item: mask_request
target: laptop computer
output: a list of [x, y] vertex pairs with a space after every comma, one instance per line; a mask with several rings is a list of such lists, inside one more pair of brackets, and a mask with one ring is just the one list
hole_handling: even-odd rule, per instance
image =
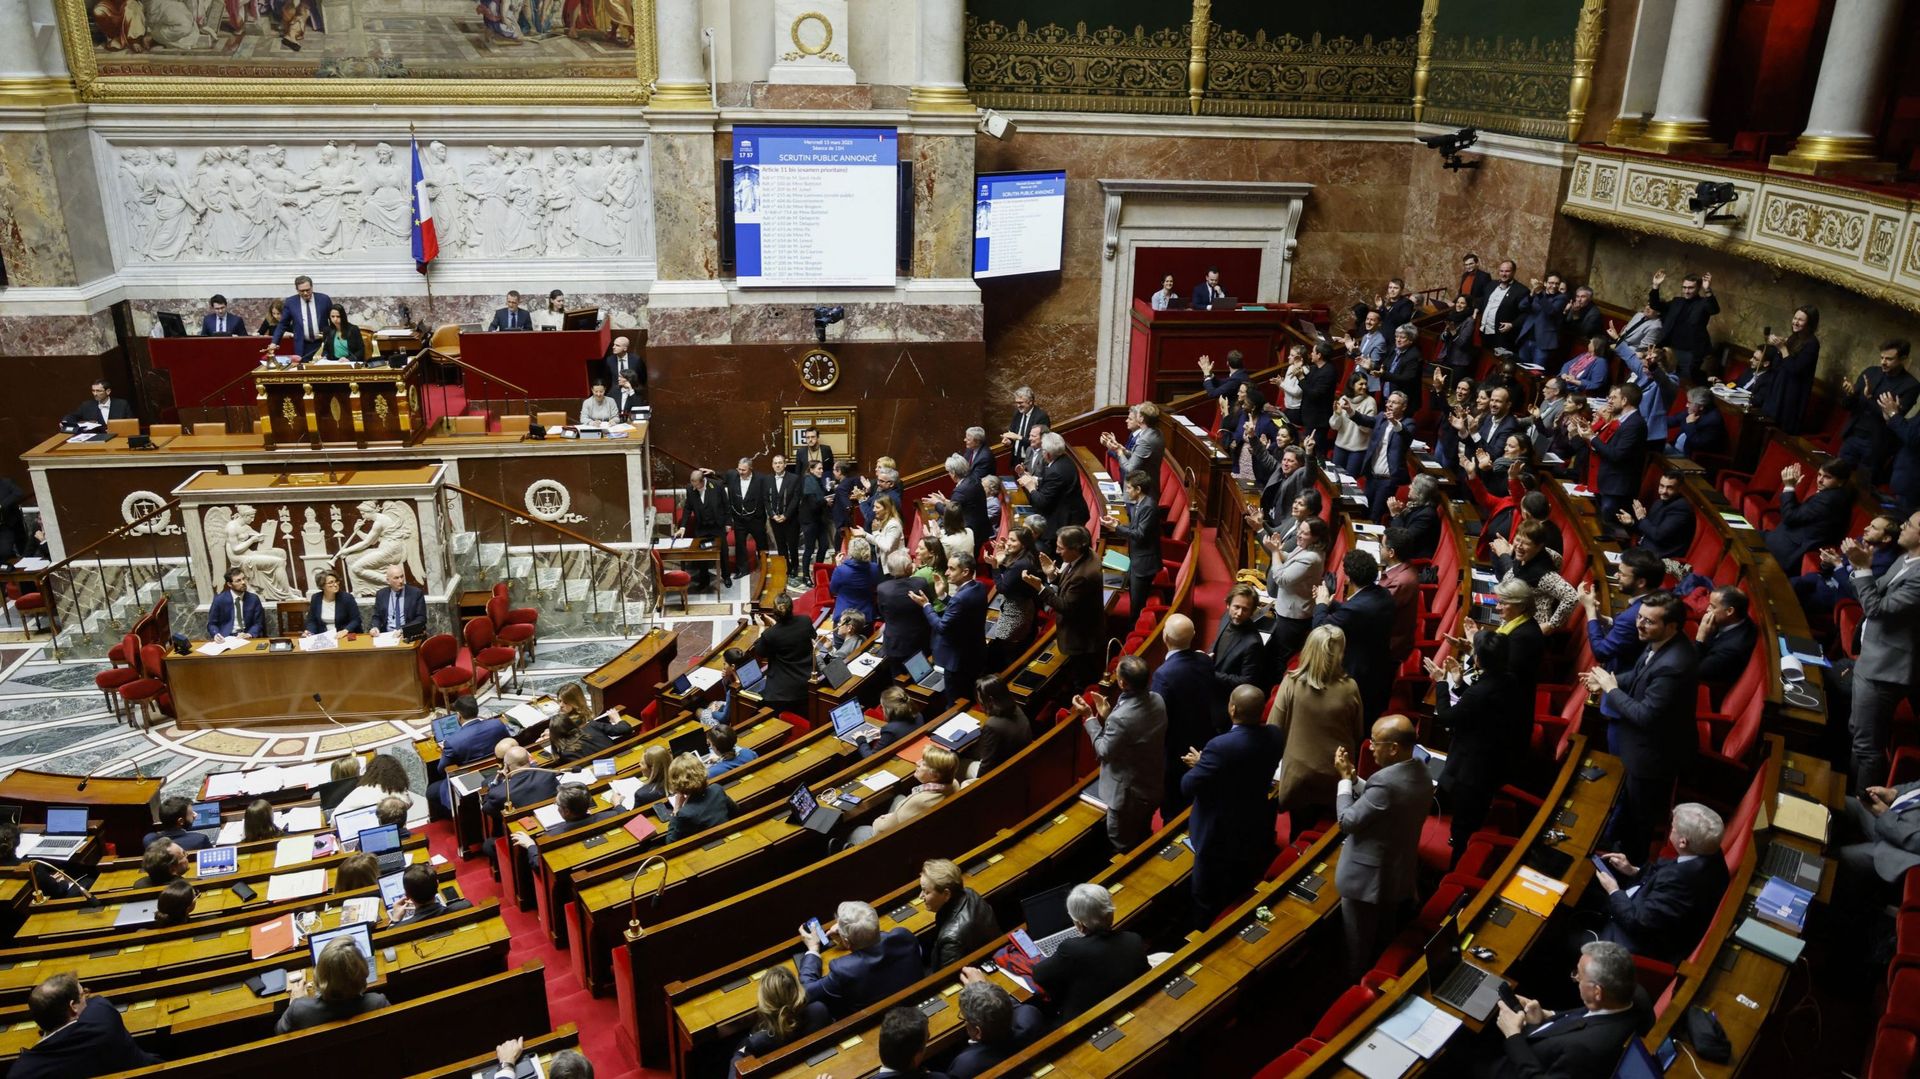
[[53, 806], [48, 808], [46, 822], [44, 831], [46, 835], [83, 835], [87, 833], [88, 811], [86, 807]]
[[1672, 1038], [1666, 1039], [1656, 1051], [1649, 1051], [1638, 1037], [1629, 1040], [1622, 1058], [1612, 1073], [1613, 1079], [1656, 1079], [1665, 1075], [1677, 1056], [1678, 1049]]
[[437, 745], [444, 746], [449, 738], [453, 736], [460, 728], [460, 717], [455, 712], [434, 717], [431, 726], [431, 734]]
[[404, 870], [407, 865], [407, 856], [402, 849], [398, 825], [388, 824], [362, 830], [358, 834], [359, 851], [377, 855], [380, 872], [384, 874]]
[[708, 747], [705, 729], [699, 728], [675, 737], [669, 741], [668, 748], [671, 755], [676, 758], [687, 753], [704, 753]]
[[941, 692], [944, 688], [944, 673], [936, 669], [925, 655], [913, 654], [908, 657], [905, 665], [909, 679], [915, 684], [934, 692]]
[[840, 704], [831, 711], [830, 716], [837, 738], [852, 745], [856, 739], [866, 734], [878, 732], [878, 728], [866, 717], [859, 701], [851, 700]]
[[1788, 882], [1813, 891], [1818, 891], [1825, 862], [1821, 857], [1809, 854], [1785, 843], [1776, 841], [1768, 844], [1762, 854], [1760, 861], [1760, 873], [1764, 876], [1778, 877]]
[[345, 847], [350, 850], [357, 849], [358, 837], [362, 832], [379, 826], [377, 807], [369, 806], [360, 808], [336, 812], [333, 817], [333, 824]]
[[1081, 935], [1067, 913], [1067, 899], [1074, 886], [1069, 883], [1021, 900], [1025, 927], [1010, 934], [1014, 942], [1033, 959], [1051, 957], [1063, 942]]
[[333, 940], [344, 937], [353, 941], [367, 963], [368, 975], [370, 980], [378, 974], [374, 952], [371, 941], [371, 922], [357, 922], [331, 930], [316, 932], [308, 937], [311, 957], [316, 965], [322, 952]]
[[825, 835], [830, 833], [841, 818], [841, 811], [836, 808], [822, 806], [803, 783], [795, 789], [789, 797], [787, 804], [792, 812], [794, 822], [809, 830]]
[[823, 661], [821, 669], [823, 677], [830, 687], [837, 690], [849, 682], [853, 676], [851, 671], [843, 661], [835, 657], [829, 657]]
[[390, 908], [405, 895], [403, 883], [404, 872], [396, 872], [379, 877], [378, 883], [384, 905]]
[[190, 808], [193, 814], [190, 829], [215, 828], [221, 826], [221, 807], [218, 801], [193, 803]]
[[1484, 1021], [1492, 1012], [1499, 998], [1499, 988], [1504, 982], [1500, 976], [1466, 961], [1462, 956], [1457, 921], [1449, 916], [1425, 945], [1428, 975], [1435, 999], [1478, 1021]]

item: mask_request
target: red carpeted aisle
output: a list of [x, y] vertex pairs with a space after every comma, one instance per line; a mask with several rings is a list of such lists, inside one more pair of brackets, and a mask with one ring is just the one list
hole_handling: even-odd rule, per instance
[[1234, 580], [1234, 571], [1222, 557], [1218, 549], [1217, 530], [1213, 528], [1200, 528], [1195, 533], [1196, 552], [1200, 559], [1192, 594], [1192, 616], [1197, 630], [1196, 647], [1210, 651], [1214, 637], [1226, 608], [1226, 595]]
[[[615, 998], [596, 999], [574, 979], [567, 955], [555, 949], [539, 926], [534, 911], [523, 912], [503, 902], [501, 912], [511, 934], [508, 961], [510, 969], [535, 959], [544, 963], [550, 1018], [554, 1027], [572, 1021], [579, 1029], [582, 1049], [594, 1066], [597, 1079], [652, 1079], [669, 1075], [666, 1071], [640, 1068], [634, 1058], [618, 1046]], [[476, 902], [500, 898], [500, 891], [489, 870], [488, 862], [481, 858], [463, 862], [454, 856], [454, 843], [449, 823], [433, 822], [426, 830], [432, 852], [453, 859], [461, 894]], [[516, 1032], [500, 1031], [501, 1041]]]

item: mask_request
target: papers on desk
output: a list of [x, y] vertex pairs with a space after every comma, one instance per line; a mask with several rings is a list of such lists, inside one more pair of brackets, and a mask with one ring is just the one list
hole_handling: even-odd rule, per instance
[[1127, 552], [1109, 549], [1104, 552], [1102, 558], [1102, 567], [1103, 571], [1119, 573], [1127, 573], [1130, 566], [1130, 558]]
[[245, 824], [244, 820], [234, 820], [223, 823], [215, 837], [215, 843], [223, 846], [235, 844], [243, 841]]
[[1565, 484], [1562, 489], [1568, 495], [1591, 499], [1596, 495], [1593, 490], [1583, 485], [1575, 484]]
[[293, 923], [293, 916], [289, 914], [252, 927], [250, 931], [250, 951], [253, 959], [260, 960], [291, 950], [295, 945], [295, 931]]
[[299, 835], [281, 839], [276, 845], [273, 868], [277, 869], [293, 865], [303, 864], [312, 860], [313, 854], [313, 840], [311, 836]]
[[488, 780], [486, 770], [455, 774], [450, 780], [459, 797], [463, 798], [472, 796], [487, 786]]
[[298, 648], [304, 652], [313, 652], [339, 648], [339, 640], [332, 631], [317, 635], [298, 638]]
[[962, 713], [949, 719], [932, 732], [931, 737], [949, 748], [960, 749], [974, 740], [981, 730], [981, 721], [969, 713]]
[[710, 667], [702, 666], [691, 668], [687, 671], [685, 676], [695, 689], [703, 692], [719, 684], [723, 676], [721, 669]]
[[1476, 568], [1471, 572], [1476, 591], [1492, 591], [1498, 583], [1496, 576], [1491, 572]]
[[1117, 502], [1122, 500], [1123, 494], [1120, 484], [1110, 480], [1099, 480], [1098, 486], [1103, 496], [1110, 502]]
[[378, 923], [381, 913], [381, 899], [369, 896], [365, 896], [344, 900], [341, 905], [341, 926], [359, 922]]
[[1401, 1007], [1380, 1024], [1375, 1032], [1390, 1037], [1425, 1058], [1432, 1058], [1462, 1024], [1460, 1018], [1437, 1007], [1425, 997], [1411, 995]]
[[1783, 792], [1777, 795], [1771, 822], [1773, 826], [1822, 844], [1827, 843], [1831, 814], [1827, 807], [1812, 800]]
[[312, 869], [298, 872], [278, 874], [270, 878], [267, 893], [267, 902], [272, 903], [288, 901], [322, 894], [327, 888], [327, 872], [323, 869]]
[[[575, 784], [585, 786], [590, 785], [595, 777], [594, 768], [591, 766], [559, 775], [557, 779], [557, 785]], [[609, 758], [608, 763], [614, 763]]]
[[882, 660], [881, 656], [871, 651], [862, 653], [847, 661], [847, 667], [852, 674], [863, 677], [877, 669]]
[[401, 632], [396, 630], [385, 633], [371, 634], [372, 645], [376, 647], [398, 647], [404, 643]]
[[17, 560], [13, 565], [14, 569], [20, 571], [36, 571], [48, 568], [51, 564], [50, 560], [37, 557], [24, 557]]
[[872, 792], [877, 792], [893, 785], [898, 782], [899, 776], [883, 770], [861, 778], [858, 782]]
[[524, 728], [551, 718], [557, 711], [557, 701], [551, 711], [538, 702], [526, 702], [513, 705], [503, 714], [515, 727]]
[[1624, 556], [1624, 552], [1612, 550], [1602, 550], [1604, 555], [1609, 564], [1616, 565], [1620, 564]]
[[696, 541], [691, 538], [682, 538], [656, 541], [652, 546], [656, 550], [674, 550], [689, 549], [693, 547]]
[[551, 829], [563, 823], [564, 819], [558, 806], [554, 804], [549, 804], [537, 808], [534, 812], [535, 819], [543, 829]]
[[1356, 533], [1366, 536], [1373, 536], [1384, 537], [1385, 526], [1367, 522], [1353, 522], [1352, 527]]
[[1369, 540], [1355, 540], [1352, 545], [1353, 549], [1367, 553], [1378, 562], [1384, 561], [1381, 543]]
[[220, 640], [211, 640], [202, 644], [194, 650], [200, 654], [210, 656], [218, 656], [227, 651], [240, 647], [247, 642], [243, 638], [231, 637]]
[[613, 799], [619, 804], [628, 808], [634, 808], [634, 800], [642, 784], [642, 780], [638, 777], [621, 777], [611, 781], [608, 786], [609, 791]]
[[329, 781], [331, 761], [323, 761], [304, 765], [272, 766], [244, 771], [217, 773], [209, 776], [206, 782], [205, 799], [211, 801], [250, 795], [268, 794], [287, 789], [317, 786]]
[[1343, 1056], [1343, 1062], [1368, 1079], [1400, 1079], [1420, 1058], [1412, 1049], [1377, 1029], [1368, 1033], [1360, 1044]]
[[375, 331], [376, 338], [407, 338], [413, 336], [414, 332], [411, 328], [402, 327], [380, 329]]
[[323, 813], [319, 806], [315, 805], [295, 806], [281, 812], [278, 816], [281, 826], [289, 832], [316, 831], [324, 825]]

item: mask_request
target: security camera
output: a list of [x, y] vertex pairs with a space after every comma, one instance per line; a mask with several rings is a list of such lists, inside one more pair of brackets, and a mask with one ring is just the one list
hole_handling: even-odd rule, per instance
[[1443, 168], [1451, 171], [1479, 167], [1479, 161], [1468, 162], [1462, 159], [1459, 153], [1477, 143], [1478, 134], [1476, 128], [1466, 127], [1454, 132], [1417, 137], [1422, 144], [1439, 152], [1443, 158]]
[[1724, 207], [1729, 206], [1739, 198], [1738, 189], [1730, 182], [1701, 181], [1697, 184], [1694, 193], [1688, 198], [1688, 209], [1693, 213], [1695, 228], [1702, 228], [1711, 223], [1731, 223], [1740, 220], [1735, 215], [1715, 212]]
[[844, 306], [816, 306], [813, 310], [813, 319], [819, 343], [825, 344], [826, 340], [826, 330], [829, 325], [843, 321], [845, 314]]
[[1014, 130], [1014, 126], [1003, 116], [991, 109], [987, 109], [982, 112], [978, 126], [979, 131], [996, 139], [1003, 139]]

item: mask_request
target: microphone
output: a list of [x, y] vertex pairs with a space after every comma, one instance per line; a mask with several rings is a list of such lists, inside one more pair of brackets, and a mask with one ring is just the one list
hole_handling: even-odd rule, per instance
[[1118, 638], [1110, 638], [1105, 649], [1105, 658], [1103, 668], [1103, 677], [1112, 671], [1116, 656], [1115, 655], [1117, 649], [1123, 642]]
[[663, 856], [657, 854], [646, 857], [630, 878], [629, 903], [629, 923], [623, 934], [629, 944], [639, 941], [644, 932], [639, 916], [636, 891], [640, 877], [651, 863], [659, 863], [662, 873], [652, 897], [650, 909], [656, 909], [668, 878], [669, 863]]
[[[52, 863], [39, 858], [29, 858], [24, 860], [25, 864], [42, 866], [80, 892], [88, 900], [81, 909], [85, 911], [99, 910], [104, 904], [94, 894], [67, 873]], [[38, 902], [47, 899], [39, 887], [37, 875], [29, 871], [29, 879]]]
[[347, 725], [343, 723], [333, 716], [323, 703], [321, 694], [315, 691], [311, 696], [311, 698], [327, 720], [337, 726], [347, 729]]
[[101, 769], [96, 768], [81, 778], [75, 789], [77, 792], [86, 790], [92, 778], [99, 773]]

